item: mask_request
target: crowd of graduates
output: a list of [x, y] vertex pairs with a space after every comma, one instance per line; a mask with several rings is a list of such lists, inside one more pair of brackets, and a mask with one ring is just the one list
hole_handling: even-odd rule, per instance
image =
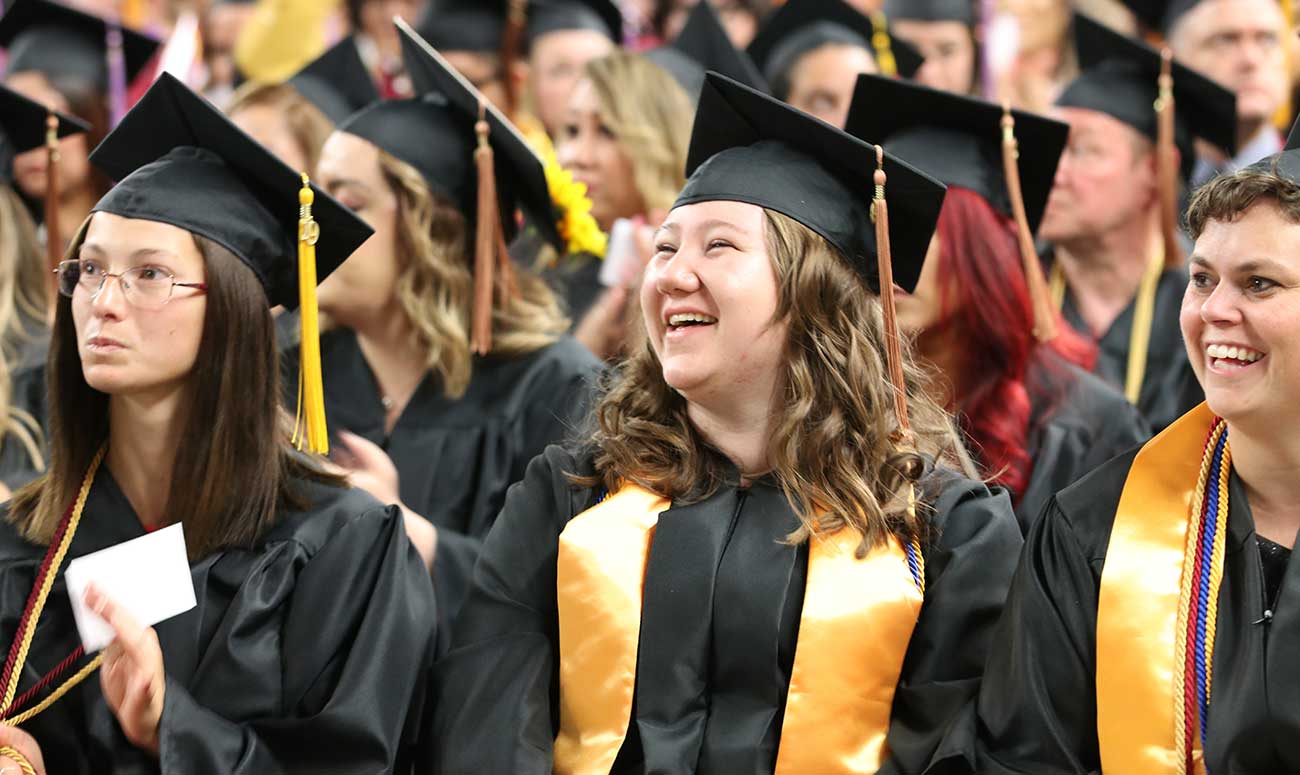
[[[1300, 129], [1290, 132], [1300, 43], [1287, 0], [0, 0], [0, 501], [0, 773], [443, 773], [921, 773], [1231, 775], [1300, 772], [1300, 571], [1288, 565], [1300, 528], [1300, 296]], [[96, 585], [73, 600], [69, 561], [180, 524], [197, 604], [157, 622]], [[102, 652], [86, 649], [81, 605], [115, 634]]]

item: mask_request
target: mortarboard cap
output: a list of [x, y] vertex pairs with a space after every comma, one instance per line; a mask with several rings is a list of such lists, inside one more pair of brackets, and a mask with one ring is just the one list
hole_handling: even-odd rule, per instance
[[0, 84], [0, 184], [7, 183], [11, 178], [12, 156], [43, 146], [46, 141], [48, 116], [53, 115], [58, 119], [57, 135], [60, 138], [89, 131], [91, 127], [81, 120], [61, 113], [49, 111], [44, 105], [30, 99]]
[[[108, 87], [108, 22], [99, 17], [46, 0], [15, 0], [0, 18], [0, 46], [8, 50], [8, 72], [39, 71], [56, 79], [70, 77], [90, 83], [98, 92], [106, 92]], [[160, 45], [157, 40], [125, 27], [121, 27], [123, 57], [128, 81], [134, 80], [149, 62]]]
[[548, 33], [573, 30], [589, 30], [602, 33], [616, 43], [622, 42], [623, 18], [617, 5], [611, 0], [532, 0], [527, 5], [527, 17], [526, 34], [529, 41], [535, 41]]
[[[446, 111], [461, 118], [459, 124], [469, 128], [462, 142], [469, 145], [461, 157], [470, 168], [465, 179], [465, 188], [471, 198], [475, 195], [477, 174], [472, 165], [473, 144], [476, 140], [473, 127], [482, 104], [489, 129], [488, 138], [494, 152], [497, 190], [501, 201], [502, 226], [507, 242], [516, 232], [515, 208], [521, 209], [549, 243], [559, 249], [563, 246], [552, 209], [550, 194], [542, 163], [515, 126], [408, 25], [398, 20], [397, 24], [407, 71], [418, 94], [439, 95], [448, 102]], [[475, 207], [469, 206], [463, 212], [472, 214]]]
[[[1002, 107], [985, 101], [912, 83], [873, 75], [859, 75], [845, 130], [859, 137], [878, 138], [890, 153], [915, 165], [949, 186], [973, 190], [1006, 216], [1014, 215], [1002, 161]], [[1036, 232], [1053, 185], [1057, 165], [1069, 138], [1068, 124], [1025, 111], [1012, 110], [1019, 153], [1017, 165], [1029, 229]]]
[[[874, 291], [879, 291], [875, 230], [870, 216], [877, 157], [875, 146], [762, 93], [712, 72], [706, 78], [695, 120], [686, 170], [690, 176], [674, 207], [705, 201], [722, 200], [744, 202], [780, 212], [818, 233], [843, 254]], [[889, 153], [884, 155], [884, 170], [887, 175], [886, 197], [890, 208], [889, 230], [895, 283], [910, 293], [915, 287], [944, 198], [944, 185]]]
[[1293, 125], [1286, 139], [1283, 150], [1250, 165], [1245, 169], [1255, 172], [1272, 172], [1300, 186], [1300, 118]]
[[891, 21], [898, 20], [909, 20], [927, 22], [955, 21], [971, 27], [976, 25], [975, 0], [886, 0], [884, 7], [885, 17]]
[[[1074, 19], [1074, 34], [1081, 72], [1065, 89], [1056, 102], [1058, 106], [1090, 109], [1105, 113], [1130, 126], [1153, 141], [1158, 137], [1157, 115], [1154, 106], [1159, 94], [1158, 82], [1162, 63], [1161, 53], [1139, 40], [1127, 37], [1086, 16], [1076, 13]], [[1230, 154], [1235, 153], [1237, 128], [1234, 93], [1174, 60], [1172, 70], [1175, 111], [1175, 142], [1180, 151], [1183, 178], [1189, 175], [1195, 160], [1192, 137], [1200, 137]]]
[[288, 83], [336, 124], [370, 104], [379, 100], [381, 96], [369, 72], [362, 61], [353, 36], [347, 36], [289, 79]]
[[[769, 84], [776, 85], [787, 80], [790, 70], [804, 54], [829, 44], [853, 45], [865, 48], [879, 61], [877, 32], [872, 19], [840, 0], [789, 0], [770, 15], [748, 47], [747, 52]], [[884, 37], [896, 63], [897, 75], [911, 78], [924, 62], [924, 58], [915, 48], [885, 32]]]
[[[228, 249], [253, 271], [265, 288], [270, 304], [296, 308], [299, 303], [298, 238], [300, 175], [234, 125], [217, 109], [165, 72], [115, 129], [92, 153], [91, 162], [119, 183], [94, 206], [93, 211], [170, 224], [210, 239]], [[318, 279], [323, 279], [369, 237], [373, 231], [349, 210], [313, 184], [313, 214], [321, 233], [315, 248]]]
[[731, 42], [712, 4], [704, 0], [695, 5], [677, 37], [671, 44], [647, 52], [646, 56], [670, 73], [693, 99], [698, 97], [707, 71], [717, 72], [752, 88], [766, 93], [770, 91], [768, 84], [748, 54], [737, 49]]
[[[442, 4], [431, 4], [416, 26], [417, 33], [434, 48], [442, 52], [461, 51], [496, 54], [503, 49], [509, 11], [509, 0], [455, 0]], [[592, 30], [603, 33], [617, 44], [622, 40], [622, 16], [617, 6], [610, 0], [532, 0], [526, 4], [524, 34], [527, 44], [548, 33], [569, 30]]]

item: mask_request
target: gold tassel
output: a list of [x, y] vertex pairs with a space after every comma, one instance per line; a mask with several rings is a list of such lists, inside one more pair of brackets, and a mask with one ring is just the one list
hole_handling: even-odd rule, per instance
[[47, 187], [44, 203], [44, 223], [46, 230], [46, 247], [50, 278], [53, 282], [53, 273], [64, 256], [59, 216], [60, 184], [59, 167], [61, 158], [58, 135], [59, 117], [50, 111], [46, 119]]
[[906, 393], [907, 389], [903, 370], [901, 341], [896, 316], [887, 202], [885, 198], [886, 174], [883, 169], [883, 148], [877, 145], [877, 168], [874, 174], [875, 192], [871, 213], [875, 228], [880, 296], [885, 329], [888, 371], [894, 394], [894, 406], [899, 432], [903, 439], [910, 437], [910, 424], [908, 418]]
[[303, 185], [299, 193], [300, 209], [298, 232], [299, 306], [300, 324], [300, 359], [298, 404], [293, 441], [298, 449], [320, 454], [328, 454], [329, 445], [323, 394], [323, 382], [320, 352], [317, 289], [316, 247], [320, 234], [319, 224], [313, 219], [311, 208], [314, 202], [314, 193], [310, 186], [308, 174], [302, 173]]
[[1178, 166], [1175, 161], [1175, 105], [1172, 70], [1172, 51], [1166, 47], [1161, 50], [1162, 64], [1158, 83], [1159, 96], [1154, 106], [1157, 114], [1158, 127], [1157, 142], [1157, 168], [1162, 240], [1164, 244], [1165, 266], [1172, 267], [1181, 265], [1185, 258], [1178, 236], [1177, 203], [1177, 184]]
[[509, 0], [500, 53], [501, 70], [506, 97], [506, 105], [502, 106], [506, 114], [514, 122], [519, 109], [519, 95], [515, 80], [512, 75], [515, 62], [519, 59], [527, 21], [527, 0]]
[[1018, 241], [1033, 314], [1033, 333], [1038, 342], [1048, 342], [1056, 336], [1056, 322], [1048, 287], [1034, 244], [1026, 213], [1018, 166], [1018, 142], [1014, 133], [1014, 120], [1008, 103], [1004, 103], [1001, 124], [1003, 132], [1002, 153], [1004, 172], [1013, 215], [1017, 226]]
[[885, 13], [877, 11], [871, 14], [872, 34], [872, 44], [880, 73], [885, 76], [893, 78], [898, 77], [897, 63], [893, 53]]
[[477, 144], [475, 152], [478, 180], [477, 223], [476, 232], [473, 305], [471, 321], [471, 347], [477, 355], [487, 355], [492, 349], [493, 292], [495, 285], [495, 271], [501, 260], [503, 238], [500, 232], [500, 220], [495, 181], [494, 156], [489, 140], [489, 125], [485, 118], [486, 108], [480, 103], [478, 120], [475, 125]]

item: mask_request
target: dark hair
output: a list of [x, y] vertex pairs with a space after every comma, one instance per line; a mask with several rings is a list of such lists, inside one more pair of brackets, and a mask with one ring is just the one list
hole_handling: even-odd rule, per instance
[[1209, 221], [1231, 222], [1245, 213], [1260, 201], [1271, 201], [1289, 221], [1300, 223], [1300, 186], [1278, 172], [1279, 159], [1275, 158], [1271, 169], [1265, 170], [1248, 168], [1213, 180], [1202, 187], [1193, 195], [1187, 214], [1188, 230], [1193, 240], [1198, 239]]
[[[165, 513], [186, 525], [186, 539], [192, 560], [225, 548], [251, 547], [284, 508], [304, 508], [308, 505], [292, 489], [291, 480], [299, 478], [342, 484], [342, 480], [324, 471], [315, 460], [294, 450], [289, 440], [289, 421], [280, 404], [279, 369], [273, 322], [264, 291], [254, 273], [226, 248], [196, 235], [194, 239], [206, 265], [207, 307], [197, 359], [189, 376], [190, 396], [183, 437], [188, 440], [177, 452]], [[108, 439], [109, 396], [91, 387], [84, 379], [69, 298], [59, 296], [47, 362], [50, 467], [47, 473], [15, 493], [8, 518], [28, 540], [49, 544], [65, 510], [74, 499], [91, 460]], [[67, 255], [76, 257], [91, 221], [85, 220]]]
[[1057, 316], [1058, 336], [1047, 344], [1038, 344], [1033, 335], [1033, 313], [1012, 219], [998, 212], [981, 196], [967, 189], [950, 187], [936, 228], [940, 240], [939, 269], [942, 321], [917, 337], [921, 353], [941, 348], [955, 352], [960, 359], [949, 377], [961, 426], [985, 473], [1017, 494], [1024, 493], [1035, 465], [1025, 448], [1035, 420], [1050, 415], [1050, 405], [1060, 400], [1063, 387], [1073, 383], [1062, 374], [1053, 374], [1046, 384], [1034, 383], [1032, 365], [1051, 370], [1057, 361], [1050, 352], [1086, 370], [1092, 368], [1096, 348]]

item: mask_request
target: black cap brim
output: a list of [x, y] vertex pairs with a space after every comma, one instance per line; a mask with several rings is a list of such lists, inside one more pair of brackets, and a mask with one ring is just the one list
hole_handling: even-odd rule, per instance
[[[230, 122], [220, 111], [168, 73], [164, 72], [113, 132], [92, 153], [91, 162], [119, 183], [93, 209], [123, 216], [168, 223], [220, 243], [253, 270], [265, 288], [271, 304], [297, 308], [299, 295], [297, 260], [298, 207], [302, 176]], [[372, 234], [371, 227], [314, 184], [313, 216], [321, 231], [315, 248], [318, 282], [335, 269]]]
[[[704, 71], [712, 70], [752, 88], [770, 94], [770, 87], [749, 55], [734, 46], [711, 3], [704, 1], [696, 4], [676, 39], [671, 44], [671, 48], [687, 56], [702, 68], [698, 85], [688, 91], [693, 97], [698, 95]], [[672, 73], [672, 66], [664, 66]]]
[[[877, 55], [872, 45], [875, 28], [870, 18], [840, 0], [790, 0], [773, 11], [746, 50], [759, 70], [772, 80], [769, 65], [771, 59], [783, 42], [802, 28], [820, 22], [828, 22], [842, 26], [861, 38], [873, 57]], [[912, 78], [924, 63], [924, 57], [910, 44], [889, 35], [890, 49], [895, 59], [899, 77]]]
[[381, 96], [372, 77], [362, 61], [353, 36], [347, 36], [290, 78], [288, 82], [336, 124], [370, 104], [379, 100]]
[[[874, 230], [870, 217], [877, 157], [876, 147], [784, 103], [716, 73], [707, 74], [696, 115], [686, 170], [690, 178], [675, 206], [713, 200], [741, 201], [781, 212], [820, 234], [846, 257], [873, 290], [879, 291]], [[884, 159], [894, 282], [908, 292], [914, 289], [943, 203], [945, 185], [888, 153]]]
[[971, 27], [975, 26], [976, 20], [975, 0], [886, 0], [884, 8], [885, 15], [891, 22], [897, 20], [906, 20], [928, 22], [957, 22]]
[[[14, 0], [0, 17], [0, 46], [9, 48], [8, 72], [32, 70], [55, 75], [73, 75], [91, 82], [101, 89], [107, 87], [108, 59], [107, 36], [110, 24], [102, 18], [47, 0]], [[134, 80], [150, 62], [161, 44], [158, 40], [126, 27], [120, 27], [122, 36], [122, 52], [128, 81]]]
[[[862, 74], [858, 79], [845, 130], [859, 137], [880, 138], [884, 147], [948, 185], [974, 190], [1005, 215], [1012, 215], [1002, 162], [1002, 108], [996, 104], [900, 80]], [[1030, 231], [1036, 232], [1050, 195], [1060, 157], [1068, 141], [1069, 126], [1062, 122], [1022, 110], [1011, 110], [1019, 153], [1017, 164]]]
[[[412, 28], [400, 19], [395, 19], [400, 38], [407, 72], [417, 93], [437, 93], [442, 95], [471, 122], [477, 118], [482, 105], [489, 128], [489, 140], [494, 152], [498, 190], [509, 197], [524, 212], [529, 222], [538, 228], [543, 238], [558, 249], [563, 245], [554, 216], [543, 164], [514, 125]], [[503, 210], [502, 217], [512, 222], [503, 224], [507, 236], [514, 232], [513, 213]]]

